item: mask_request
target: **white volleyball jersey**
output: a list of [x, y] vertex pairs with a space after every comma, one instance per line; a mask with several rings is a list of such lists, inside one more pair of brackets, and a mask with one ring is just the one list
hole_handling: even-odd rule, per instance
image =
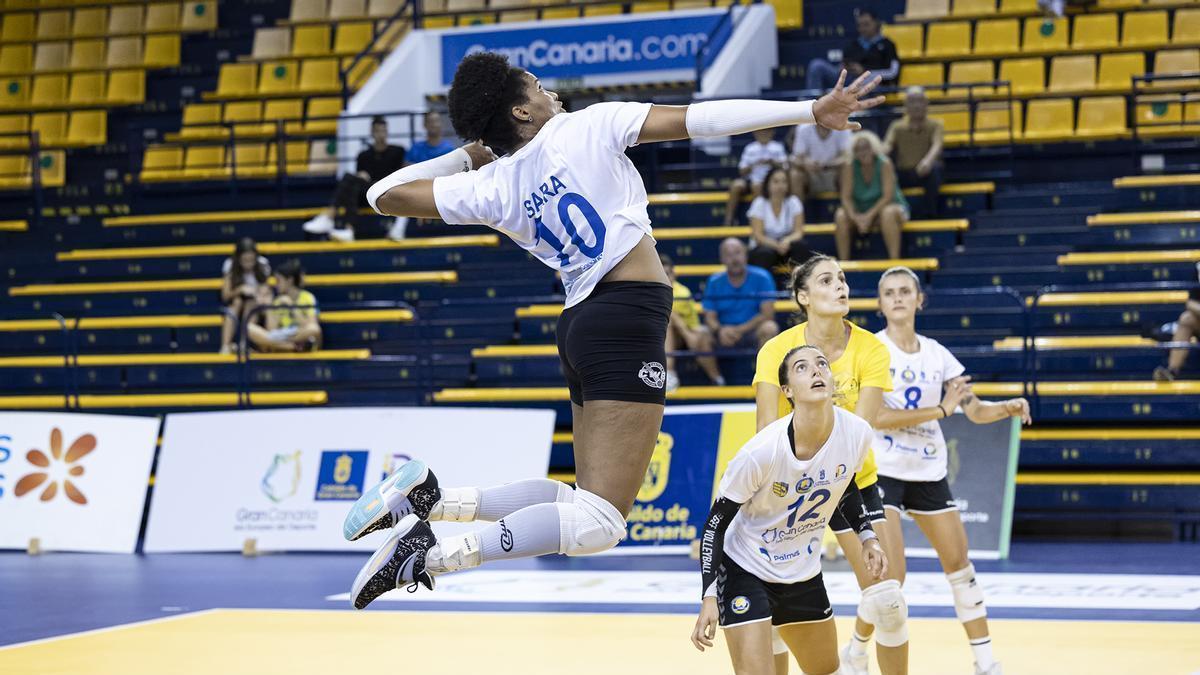
[[[935, 340], [918, 335], [919, 351], [913, 354], [902, 350], [889, 339], [884, 330], [875, 334], [887, 347], [891, 356], [892, 391], [884, 393], [884, 406], [896, 409], [931, 407], [939, 404], [943, 394], [943, 383], [964, 373], [964, 367], [947, 349]], [[874, 451], [880, 474], [892, 478], [911, 481], [937, 481], [945, 477], [947, 472], [947, 448], [940, 424], [936, 421], [931, 421], [910, 427], [875, 431]]]
[[568, 308], [584, 300], [595, 286], [646, 235], [651, 234], [647, 195], [641, 177], [623, 150], [635, 145], [651, 105], [647, 103], [606, 102], [590, 106], [581, 111], [556, 114], [527, 145], [474, 171], [436, 178], [433, 185], [436, 207], [447, 224], [483, 224], [501, 231], [552, 269], [561, 272]]
[[820, 572], [821, 545], [823, 534], [845, 490], [869, 451], [873, 433], [869, 424], [849, 411], [834, 407], [835, 419], [833, 430], [828, 440], [810, 460], [802, 461], [795, 457], [790, 414], [768, 425], [743, 446], [731, 461], [720, 482], [718, 496], [743, 504], [726, 531], [723, 551], [743, 568], [763, 581], [778, 583], [794, 583], [810, 579]]

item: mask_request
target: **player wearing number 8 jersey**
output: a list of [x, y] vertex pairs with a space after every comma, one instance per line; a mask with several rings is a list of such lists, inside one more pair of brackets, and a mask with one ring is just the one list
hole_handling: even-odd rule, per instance
[[[440, 488], [432, 472], [420, 462], [410, 462], [363, 495], [347, 516], [344, 531], [350, 540], [390, 526], [393, 532], [362, 569], [352, 588], [353, 605], [360, 608], [393, 587], [418, 582], [432, 588], [433, 576], [475, 566], [491, 560], [548, 554], [585, 555], [609, 549], [625, 538], [625, 518], [640, 487], [660, 428], [665, 398], [665, 338], [673, 295], [653, 243], [645, 187], [624, 149], [639, 143], [731, 135], [763, 128], [818, 121], [829, 128], [855, 128], [848, 115], [881, 102], [883, 97], [858, 100], [879, 82], [865, 74], [847, 87], [844, 82], [816, 102], [712, 101], [686, 106], [663, 106], [635, 103], [602, 103], [574, 113], [564, 112], [556, 94], [544, 89], [532, 73], [510, 66], [502, 55], [485, 53], [470, 55], [459, 64], [447, 100], [455, 132], [474, 142], [444, 156], [404, 168], [370, 187], [367, 200], [382, 215], [441, 218], [450, 223], [483, 224], [503, 232], [540, 261], [561, 272], [567, 293], [566, 307], [558, 323], [558, 347], [572, 402], [577, 487], [539, 478], [491, 488]], [[425, 520], [495, 520], [483, 529], [438, 541]]]

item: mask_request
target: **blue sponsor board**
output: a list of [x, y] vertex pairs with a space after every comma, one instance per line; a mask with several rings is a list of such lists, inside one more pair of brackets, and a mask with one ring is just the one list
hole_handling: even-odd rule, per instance
[[[587, 21], [525, 29], [484, 31], [470, 30], [442, 34], [442, 84], [450, 85], [459, 62], [467, 55], [488, 51], [505, 54], [513, 66], [526, 69], [543, 78], [567, 78], [695, 68], [697, 55], [724, 16], [724, 10], [656, 19], [617, 21]], [[714, 36], [714, 47], [706, 57], [712, 59], [730, 34], [728, 21]]]
[[318, 501], [333, 500], [357, 500], [363, 492], [369, 452], [365, 450], [344, 451], [340, 450], [324, 450], [322, 454], [314, 499]]

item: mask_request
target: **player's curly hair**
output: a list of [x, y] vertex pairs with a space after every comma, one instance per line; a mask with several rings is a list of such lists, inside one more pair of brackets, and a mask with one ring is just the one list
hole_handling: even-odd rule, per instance
[[506, 56], [496, 53], [484, 52], [467, 56], [458, 65], [448, 96], [448, 107], [452, 125], [459, 136], [469, 141], [481, 141], [499, 155], [509, 154], [521, 140], [519, 128], [516, 121], [508, 111], [526, 102], [524, 70], [510, 65]]

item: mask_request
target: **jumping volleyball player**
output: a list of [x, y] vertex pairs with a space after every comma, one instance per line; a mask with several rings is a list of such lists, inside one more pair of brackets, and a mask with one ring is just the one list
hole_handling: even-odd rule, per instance
[[[888, 350], [873, 334], [845, 320], [849, 310], [849, 289], [844, 273], [835, 259], [817, 254], [792, 271], [791, 294], [807, 321], [784, 331], [766, 343], [759, 352], [754, 379], [758, 429], [762, 429], [789, 412], [789, 406], [774, 375], [785, 354], [799, 345], [813, 344], [829, 357], [836, 389], [833, 403], [873, 424], [882, 404], [884, 391], [891, 391]], [[867, 654], [865, 650], [872, 632], [878, 632], [878, 657], [883, 675], [902, 675], [907, 672], [908, 643], [906, 622], [907, 608], [899, 581], [870, 575], [851, 525], [835, 513], [830, 523], [863, 590], [854, 634], [840, 657], [846, 669], [857, 675], [867, 672]], [[870, 521], [885, 523], [884, 509], [876, 484], [876, 464], [869, 452], [856, 479]], [[786, 644], [775, 641], [777, 673], [787, 673]], [[885, 551], [890, 550], [885, 531], [876, 530]]]
[[[561, 272], [567, 297], [557, 328], [558, 347], [572, 402], [577, 489], [545, 478], [488, 488], [440, 488], [432, 471], [420, 462], [410, 462], [361, 497], [347, 516], [343, 533], [352, 541], [374, 530], [393, 527], [391, 534], [361, 570], [352, 587], [353, 606], [361, 609], [385, 591], [416, 582], [432, 589], [434, 575], [475, 567], [487, 561], [549, 554], [586, 555], [610, 549], [625, 537], [625, 518], [642, 483], [662, 420], [665, 397], [665, 338], [673, 297], [652, 238], [645, 187], [624, 149], [640, 143], [727, 136], [765, 128], [816, 122], [833, 129], [856, 128], [849, 115], [881, 103], [883, 96], [860, 101], [880, 80], [865, 73], [846, 88], [844, 72], [835, 89], [815, 102], [779, 102], [748, 100], [709, 101], [686, 106], [609, 102], [566, 114], [555, 93], [545, 90], [533, 74], [511, 66], [503, 56], [486, 53], [468, 56], [459, 65], [449, 93], [449, 112], [456, 132], [476, 142], [443, 156], [403, 168], [369, 188], [367, 201], [382, 215], [434, 218], [457, 224], [484, 224], [503, 232], [545, 264]], [[426, 520], [495, 521], [482, 529], [437, 541]]]
[[880, 309], [887, 319], [887, 328], [875, 335], [889, 348], [894, 389], [884, 397], [885, 405], [874, 422], [877, 432], [874, 448], [879, 470], [879, 484], [888, 520], [880, 528], [892, 568], [891, 576], [902, 583], [906, 572], [900, 514], [903, 508], [913, 517], [936, 551], [952, 591], [956, 615], [963, 624], [974, 654], [976, 675], [1000, 675], [1001, 668], [992, 653], [982, 589], [976, 583], [974, 567], [969, 559], [966, 533], [947, 481], [947, 448], [938, 420], [953, 414], [960, 403], [969, 420], [982, 425], [1019, 415], [1026, 424], [1031, 422], [1028, 402], [1022, 398], [986, 403], [973, 396], [962, 364], [940, 343], [915, 332], [915, 315], [925, 301], [918, 276], [908, 267], [893, 267], [883, 273], [878, 286]]
[[876, 579], [886, 572], [887, 561], [871, 527], [853, 477], [868, 455], [874, 435], [870, 425], [855, 415], [834, 406], [834, 377], [825, 355], [815, 346], [803, 345], [790, 350], [778, 367], [776, 382], [795, 411], [763, 428], [735, 456], [724, 473], [701, 540], [703, 603], [691, 639], [699, 650], [712, 646], [716, 624], [723, 626], [736, 675], [772, 675], [776, 672], [771, 648], [773, 626], [790, 649], [805, 674], [824, 675], [839, 671], [838, 644], [832, 610], [821, 576], [821, 537], [836, 512], [852, 524], [861, 542], [866, 565]]

